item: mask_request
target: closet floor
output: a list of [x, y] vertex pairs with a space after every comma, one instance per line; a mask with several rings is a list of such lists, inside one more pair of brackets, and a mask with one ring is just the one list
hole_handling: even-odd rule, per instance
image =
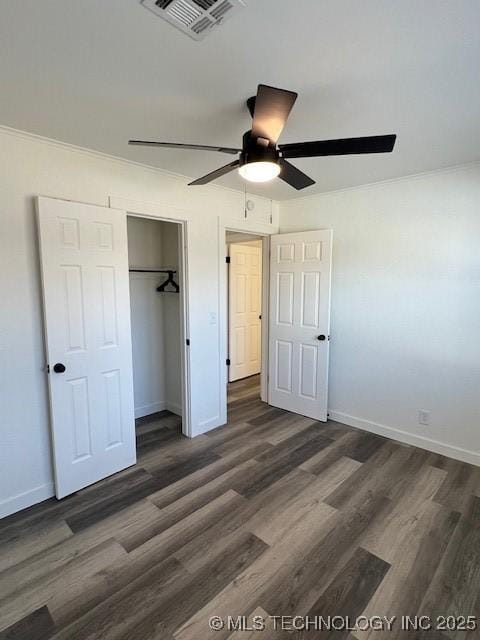
[[[0, 640], [166, 640], [314, 638], [374, 639], [421, 638], [443, 639], [478, 638], [480, 631], [438, 630], [424, 633], [402, 631], [399, 616], [430, 615], [433, 626], [443, 621], [436, 616], [453, 615], [461, 627], [463, 616], [480, 616], [480, 469], [333, 422], [324, 424], [265, 405], [259, 398], [258, 377], [229, 385], [229, 424], [190, 441], [180, 434], [178, 417], [164, 413], [138, 423], [138, 465], [61, 501], [49, 500], [0, 522]], [[357, 616], [398, 616], [391, 631], [294, 632], [277, 628], [282, 623], [267, 616], [350, 616], [350, 625]], [[227, 617], [264, 615], [267, 629], [263, 633], [228, 630]], [[209, 631], [209, 617], [221, 616], [217, 631]]]
[[136, 434], [137, 456], [139, 460], [148, 451], [157, 450], [164, 443], [182, 439], [182, 421], [180, 417], [168, 411], [162, 411], [135, 420], [136, 428]]

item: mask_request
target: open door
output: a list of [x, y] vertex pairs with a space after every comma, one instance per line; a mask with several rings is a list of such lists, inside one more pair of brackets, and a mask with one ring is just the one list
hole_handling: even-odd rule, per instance
[[328, 399], [328, 376], [332, 231], [327, 230], [314, 231], [271, 236], [270, 282], [269, 380], [269, 404], [321, 421], [327, 421]]
[[49, 386], [56, 495], [61, 498], [134, 464], [136, 459], [130, 319], [126, 213], [102, 207], [40, 197], [37, 206], [43, 288]]
[[261, 369], [261, 330], [262, 286], [262, 246], [255, 246], [239, 243], [230, 245], [229, 290], [229, 355], [230, 359], [229, 376], [230, 382], [260, 373]]

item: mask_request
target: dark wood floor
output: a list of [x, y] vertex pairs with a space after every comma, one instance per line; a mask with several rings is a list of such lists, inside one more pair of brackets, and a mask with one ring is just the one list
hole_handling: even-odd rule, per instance
[[402, 616], [480, 615], [480, 469], [331, 422], [323, 424], [263, 405], [258, 396], [258, 379], [235, 382], [229, 393], [229, 425], [190, 441], [180, 435], [178, 417], [165, 413], [153, 421], [143, 420], [138, 428], [139, 463], [134, 467], [60, 502], [50, 500], [0, 522], [0, 640], [24, 640], [181, 640], [271, 638], [432, 638], [479, 638], [480, 631], [403, 632], [397, 623], [390, 633], [378, 631], [290, 633], [272, 630], [271, 620], [265, 632], [208, 631], [208, 617], [245, 615]]

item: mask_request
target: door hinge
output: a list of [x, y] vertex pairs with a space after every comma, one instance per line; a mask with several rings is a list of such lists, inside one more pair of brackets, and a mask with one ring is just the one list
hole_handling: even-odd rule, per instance
[[226, 365], [229, 366], [231, 365], [231, 361], [228, 357], [226, 360]]
[[227, 264], [230, 264], [231, 263], [231, 259], [230, 256], [227, 256], [225, 260]]

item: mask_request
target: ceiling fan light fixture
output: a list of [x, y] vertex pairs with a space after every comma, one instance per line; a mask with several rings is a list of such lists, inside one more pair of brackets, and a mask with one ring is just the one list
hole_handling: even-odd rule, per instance
[[257, 161], [244, 164], [239, 167], [239, 172], [242, 178], [248, 181], [260, 183], [263, 182], [267, 182], [277, 177], [280, 173], [281, 169], [278, 163], [267, 161]]

